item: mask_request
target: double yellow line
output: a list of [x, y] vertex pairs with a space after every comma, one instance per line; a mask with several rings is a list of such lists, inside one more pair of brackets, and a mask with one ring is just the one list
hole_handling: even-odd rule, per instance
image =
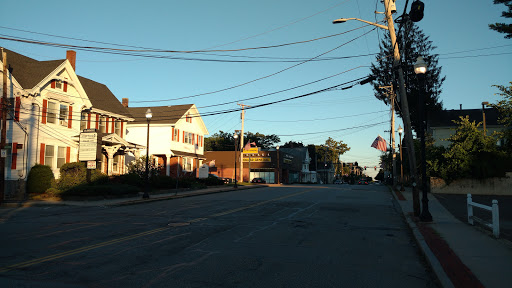
[[[51, 255], [20, 263], [0, 268], [0, 273], [4, 273], [14, 269], [17, 269], [27, 267], [49, 261], [73, 255], [95, 249], [119, 243], [145, 236], [171, 229], [168, 226], [163, 228], [159, 228], [136, 234], [99, 243]], [[194, 223], [209, 219], [209, 218], [218, 217], [230, 214], [252, 208], [276, 201], [296, 196], [312, 191], [313, 189], [303, 191], [264, 201], [254, 204], [239, 208], [229, 210], [211, 215], [205, 218], [203, 217], [194, 219], [189, 221], [190, 223]]]

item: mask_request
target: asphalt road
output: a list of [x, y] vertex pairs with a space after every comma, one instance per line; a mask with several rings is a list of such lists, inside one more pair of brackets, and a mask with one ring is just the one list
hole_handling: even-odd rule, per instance
[[407, 226], [388, 188], [383, 186], [319, 185], [299, 185], [256, 189], [207, 195], [121, 207], [75, 207], [61, 206], [0, 209], [0, 287], [438, 287], [420, 255]]

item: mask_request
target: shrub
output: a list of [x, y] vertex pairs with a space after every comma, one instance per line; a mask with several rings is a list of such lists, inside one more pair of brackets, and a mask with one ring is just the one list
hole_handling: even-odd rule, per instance
[[99, 196], [107, 198], [125, 195], [132, 195], [136, 194], [141, 190], [137, 187], [125, 184], [107, 184], [91, 185], [83, 184], [78, 186], [73, 187], [61, 193], [60, 196], [63, 199], [69, 199], [75, 197], [90, 197]]
[[[84, 162], [73, 162], [64, 164], [60, 169], [60, 177], [57, 186], [61, 191], [65, 191], [73, 187], [88, 183], [87, 182], [87, 170], [86, 166]], [[96, 184], [104, 184], [108, 183], [108, 176], [102, 173], [98, 170], [91, 170], [91, 183]]]
[[122, 183], [134, 186], [141, 187], [145, 184], [143, 180], [138, 174], [134, 173], [129, 173], [127, 174], [120, 175], [112, 177], [111, 177], [109, 182], [114, 183]]
[[41, 194], [45, 192], [48, 189], [55, 185], [55, 178], [53, 172], [49, 166], [37, 164], [37, 165], [33, 166], [30, 171], [28, 175], [27, 182], [27, 189], [28, 193], [32, 193]]
[[58, 197], [60, 195], [61, 191], [56, 188], [50, 188], [46, 190], [45, 193], [47, 196], [48, 197]]
[[224, 181], [218, 177], [214, 176], [210, 174], [207, 178], [202, 179], [198, 179], [199, 182], [207, 186], [214, 186], [223, 185], [224, 183]]
[[150, 178], [150, 185], [155, 188], [175, 188], [176, 186], [176, 179], [169, 177], [171, 176], [161, 175], [155, 175]]

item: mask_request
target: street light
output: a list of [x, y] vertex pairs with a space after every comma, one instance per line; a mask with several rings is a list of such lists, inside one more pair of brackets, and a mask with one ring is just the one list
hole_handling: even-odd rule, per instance
[[148, 108], [145, 114], [147, 121], [147, 138], [146, 155], [145, 172], [146, 188], [143, 195], [143, 199], [148, 199], [149, 197], [149, 192], [148, 194], [149, 186], [149, 139], [149, 135], [150, 121], [152, 117], [152, 112], [150, 108]]
[[235, 142], [235, 147], [234, 168], [235, 172], [234, 181], [234, 188], [237, 188], [237, 142], [238, 136], [236, 132], [235, 131], [234, 137], [233, 135]]
[[400, 145], [400, 155], [401, 173], [401, 180], [400, 178], [401, 186], [400, 191], [405, 191], [404, 186], [403, 169], [403, 162], [402, 145], [402, 136], [403, 130], [401, 126], [399, 125], [398, 129]]
[[368, 21], [357, 18], [340, 18], [333, 21], [332, 22], [333, 24], [337, 24], [344, 23], [350, 20], [355, 20], [369, 24], [383, 29], [389, 30], [388, 26], [383, 25]]
[[279, 163], [280, 165], [279, 160], [279, 148], [281, 147], [277, 146], [276, 145], [277, 164], [277, 179], [276, 184], [280, 184], [280, 168]]
[[483, 123], [483, 128], [484, 136], [486, 136], [486, 121], [485, 110], [485, 106], [486, 106], [490, 103], [488, 102], [482, 102], [482, 107]]
[[421, 142], [421, 155], [422, 159], [421, 163], [422, 175], [422, 201], [423, 207], [420, 215], [420, 219], [425, 222], [430, 222], [433, 220], [428, 207], [428, 198], [427, 194], [428, 188], [426, 169], [425, 126], [424, 122], [425, 120], [425, 114], [424, 110], [425, 102], [424, 96], [425, 90], [425, 74], [427, 70], [427, 65], [422, 57], [420, 55], [414, 65], [414, 71], [417, 75], [420, 80], [421, 90], [419, 94], [418, 108], [419, 116], [419, 130]]

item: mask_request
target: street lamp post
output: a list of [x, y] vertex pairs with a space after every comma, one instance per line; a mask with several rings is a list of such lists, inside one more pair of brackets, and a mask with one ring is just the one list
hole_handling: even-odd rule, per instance
[[143, 199], [148, 199], [149, 197], [149, 192], [148, 194], [149, 186], [149, 140], [150, 136], [149, 135], [150, 121], [152, 117], [152, 112], [150, 108], [148, 108], [145, 115], [147, 120], [147, 139], [146, 154], [145, 173], [146, 188], [143, 195]]
[[483, 132], [485, 137], [486, 135], [486, 121], [485, 110], [485, 106], [486, 106], [490, 103], [488, 102], [482, 102], [482, 107], [483, 123]]
[[399, 125], [398, 129], [400, 145], [400, 152], [401, 176], [400, 180], [401, 184], [400, 192], [401, 191], [405, 191], [404, 186], [403, 168], [403, 162], [402, 145], [402, 136], [403, 130], [401, 126]]
[[277, 183], [275, 184], [280, 184], [280, 173], [279, 152], [279, 148], [281, 147], [277, 146], [276, 147], [276, 154], [277, 158], [276, 156], [277, 164]]
[[414, 65], [414, 70], [420, 80], [421, 90], [419, 94], [418, 108], [419, 120], [419, 129], [421, 145], [421, 154], [422, 190], [422, 201], [423, 207], [420, 215], [420, 219], [425, 222], [432, 222], [432, 216], [429, 211], [428, 202], [428, 187], [426, 171], [426, 158], [425, 135], [425, 113], [424, 109], [425, 103], [425, 99], [424, 95], [425, 91], [425, 74], [427, 71], [427, 65], [422, 57], [418, 57], [416, 62]]
[[235, 147], [234, 168], [235, 172], [234, 179], [234, 188], [237, 188], [237, 145], [238, 135], [235, 131], [234, 137], [233, 135], [235, 142]]

